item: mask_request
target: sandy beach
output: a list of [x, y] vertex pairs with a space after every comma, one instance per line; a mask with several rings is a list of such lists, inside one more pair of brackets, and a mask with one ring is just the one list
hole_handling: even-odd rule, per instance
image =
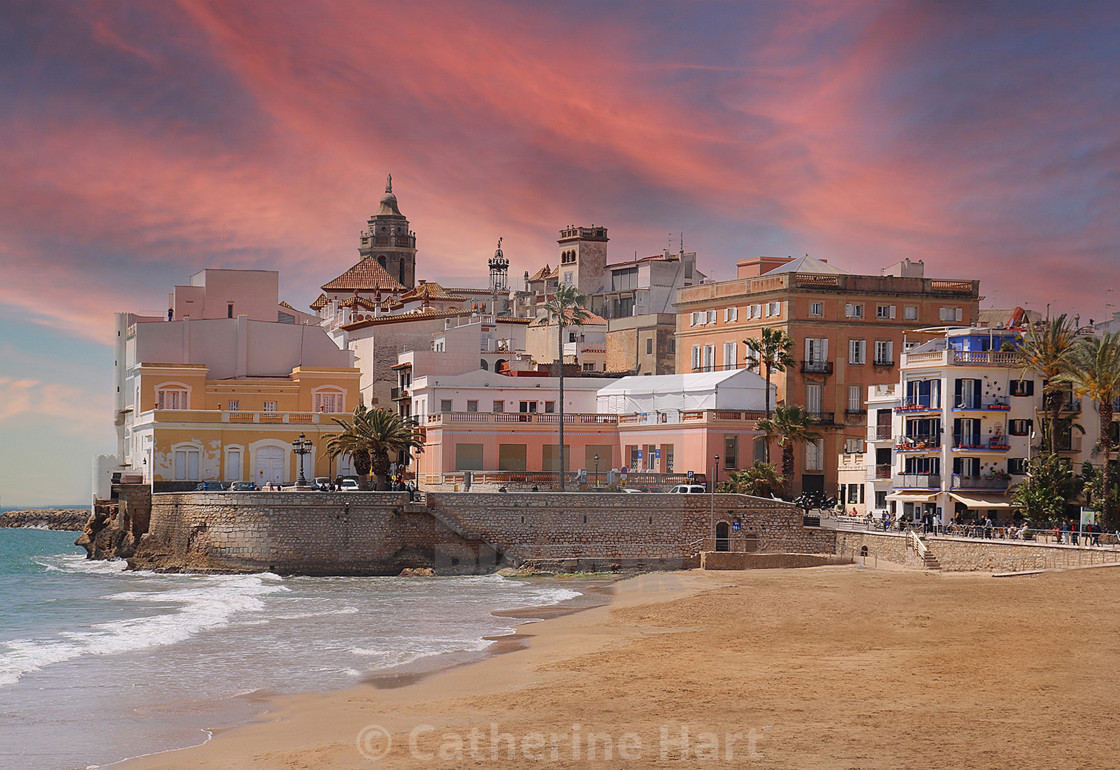
[[125, 768], [591, 767], [631, 768], [701, 766], [800, 768], [1077, 768], [1118, 765], [1110, 726], [1120, 679], [1116, 646], [1120, 635], [1120, 569], [1090, 569], [1015, 578], [865, 569], [853, 565], [796, 570], [651, 574], [617, 583], [610, 604], [524, 626], [506, 653], [414, 681], [371, 682], [347, 691], [276, 698], [264, 720], [217, 734], [205, 746], [129, 761]]

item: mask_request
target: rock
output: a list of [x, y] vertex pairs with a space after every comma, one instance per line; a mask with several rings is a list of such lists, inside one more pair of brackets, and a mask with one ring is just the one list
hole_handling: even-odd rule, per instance
[[435, 576], [435, 572], [430, 568], [407, 568], [402, 570], [399, 574], [400, 577], [430, 577]]
[[30, 510], [8, 511], [0, 514], [0, 528], [27, 528], [46, 529], [62, 531], [81, 531], [90, 515], [89, 509], [34, 509]]

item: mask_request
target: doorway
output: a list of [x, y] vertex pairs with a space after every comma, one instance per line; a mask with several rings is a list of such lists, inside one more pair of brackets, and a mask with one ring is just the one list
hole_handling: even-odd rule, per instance
[[730, 525], [726, 522], [719, 522], [716, 526], [715, 534], [716, 536], [715, 550], [718, 552], [728, 552], [730, 549]]

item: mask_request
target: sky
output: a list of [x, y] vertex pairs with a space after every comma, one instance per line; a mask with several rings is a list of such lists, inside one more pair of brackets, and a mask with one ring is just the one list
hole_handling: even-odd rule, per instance
[[684, 246], [716, 280], [733, 277], [737, 259], [809, 253], [855, 273], [872, 273], [901, 259], [924, 260], [927, 277], [981, 280], [982, 307], [1030, 307], [1101, 319], [1112, 304], [1120, 239], [1120, 4], [1113, 2], [784, 0], [780, 2], [567, 2], [204, 1], [144, 3], [0, 0], [0, 506], [89, 502], [91, 455], [114, 452], [111, 397], [113, 312], [165, 312], [168, 291], [205, 267], [277, 269], [283, 298], [300, 308], [357, 259], [358, 233], [382, 196], [387, 172], [418, 241], [417, 276], [452, 286], [486, 285], [486, 263], [500, 235], [513, 279], [555, 261], [560, 227], [607, 225], [614, 262]]

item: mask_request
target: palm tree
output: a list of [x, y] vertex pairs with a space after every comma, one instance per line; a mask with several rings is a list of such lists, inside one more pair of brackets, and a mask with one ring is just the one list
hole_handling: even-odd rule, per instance
[[731, 473], [729, 481], [721, 485], [720, 491], [751, 495], [769, 498], [777, 495], [784, 491], [785, 481], [773, 464], [757, 462], [755, 464], [742, 470]]
[[564, 328], [569, 325], [582, 325], [591, 315], [585, 308], [589, 298], [573, 286], [561, 284], [557, 288], [552, 298], [543, 306], [549, 320], [557, 325], [558, 350], [555, 362], [558, 370], [559, 392], [559, 461], [558, 474], [560, 491], [564, 492], [565, 480], [564, 410]]
[[782, 475], [785, 480], [785, 489], [787, 498], [791, 489], [794, 470], [794, 452], [797, 445], [819, 440], [822, 436], [811, 428], [817, 421], [800, 405], [778, 405], [775, 409], [773, 418], [765, 418], [757, 421], [757, 428], [763, 432], [768, 441], [776, 438], [779, 445], [782, 449]]
[[361, 479], [363, 488], [367, 488], [366, 475], [372, 471], [376, 480], [376, 488], [385, 487], [390, 467], [389, 455], [412, 450], [423, 451], [425, 437], [413, 420], [383, 409], [372, 409], [360, 404], [354, 411], [352, 420], [332, 418], [344, 432], [327, 436], [327, 455], [333, 458], [341, 454], [350, 454], [354, 461], [355, 470]]
[[1029, 324], [1018, 351], [1018, 357], [1024, 373], [1033, 372], [1043, 379], [1043, 401], [1046, 417], [1043, 440], [1044, 451], [1055, 452], [1057, 431], [1065, 388], [1058, 378], [1067, 369], [1066, 358], [1075, 341], [1075, 330], [1073, 324], [1068, 321], [1065, 313], [1054, 319], [1047, 318], [1040, 324]]
[[[790, 353], [795, 343], [784, 330], [767, 327], [763, 327], [760, 338], [748, 338], [743, 341], [749, 352], [748, 370], [759, 370], [766, 380], [765, 399], [765, 415], [767, 420], [771, 419], [770, 394], [771, 372], [783, 372], [787, 367], [795, 365], [795, 360]], [[765, 447], [765, 461], [769, 463], [769, 441]]]
[[1102, 337], [1089, 337], [1078, 340], [1064, 357], [1066, 371], [1055, 378], [1060, 382], [1070, 383], [1075, 394], [1080, 397], [1088, 396], [1093, 402], [1098, 413], [1100, 422], [1098, 442], [1095, 448], [1103, 453], [1102, 478], [1102, 517], [1109, 526], [1113, 523], [1111, 496], [1107, 493], [1111, 488], [1111, 459], [1114, 446], [1112, 438], [1113, 405], [1120, 392], [1120, 334], [1105, 333]]

